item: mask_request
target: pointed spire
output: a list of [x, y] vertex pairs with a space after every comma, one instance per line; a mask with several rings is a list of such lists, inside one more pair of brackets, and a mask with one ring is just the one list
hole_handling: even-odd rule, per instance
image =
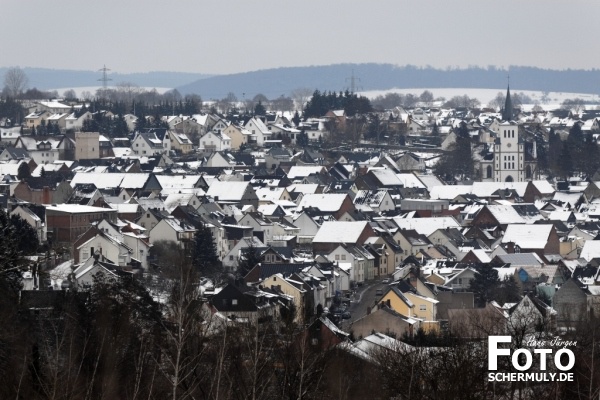
[[513, 119], [513, 107], [511, 98], [510, 93], [510, 87], [508, 82], [507, 87], [507, 91], [504, 108], [502, 114], [502, 120], [505, 121], [509, 121]]

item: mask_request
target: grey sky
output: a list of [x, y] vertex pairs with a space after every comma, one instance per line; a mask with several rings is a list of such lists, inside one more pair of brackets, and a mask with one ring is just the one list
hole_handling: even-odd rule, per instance
[[524, 65], [558, 69], [575, 68], [591, 69], [600, 67], [600, 55], [598, 51], [597, 17], [600, 13], [600, 2], [577, 0], [564, 1], [544, 0], [417, 0], [413, 1], [303, 0], [293, 2], [284, 0], [172, 0], [103, 0], [94, 2], [77, 0], [5, 0], [0, 7], [2, 13], [1, 66], [41, 67], [80, 70], [96, 70], [105, 64], [115, 72], [177, 71], [222, 74], [285, 66], [321, 65], [351, 62], [374, 62], [437, 67], [479, 65]]

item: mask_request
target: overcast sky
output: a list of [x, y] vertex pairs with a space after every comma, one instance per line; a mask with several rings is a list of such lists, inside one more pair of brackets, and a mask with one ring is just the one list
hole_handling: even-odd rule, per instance
[[497, 66], [521, 65], [560, 69], [573, 68], [600, 68], [598, 45], [597, 19], [600, 14], [600, 2], [595, 0], [452, 0], [416, 0], [412, 1], [390, 0], [302, 0], [298, 1], [274, 0], [102, 0], [98, 1], [66, 0], [3, 0], [0, 8], [2, 15], [2, 37], [0, 41], [1, 66], [39, 67], [95, 71], [105, 65], [115, 72], [173, 71], [222, 74], [278, 67], [373, 62], [436, 67]]

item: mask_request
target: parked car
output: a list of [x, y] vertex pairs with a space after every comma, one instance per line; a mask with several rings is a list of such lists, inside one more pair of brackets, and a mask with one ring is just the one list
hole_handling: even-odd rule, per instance
[[343, 319], [350, 319], [351, 317], [351, 313], [347, 311], [343, 313], [342, 316]]
[[376, 289], [375, 295], [378, 296], [384, 295], [383, 294], [383, 289]]
[[389, 278], [386, 278], [382, 280], [382, 283], [386, 284], [389, 283]]

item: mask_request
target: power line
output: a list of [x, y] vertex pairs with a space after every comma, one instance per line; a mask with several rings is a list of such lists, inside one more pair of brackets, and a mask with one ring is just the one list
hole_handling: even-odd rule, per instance
[[112, 81], [112, 79], [107, 77], [107, 71], [112, 71], [104, 65], [103, 68], [102, 68], [98, 70], [103, 72], [102, 77], [97, 80], [100, 81], [103, 83], [103, 90], [106, 91], [107, 89], [107, 83], [108, 81]]
[[354, 94], [356, 90], [358, 90], [360, 87], [362, 90], [362, 87], [356, 85], [356, 83], [361, 81], [360, 78], [355, 77], [354, 73], [354, 69], [352, 69], [352, 73], [351, 77], [347, 78], [346, 77], [346, 82], [350, 81], [350, 90], [351, 94]]

